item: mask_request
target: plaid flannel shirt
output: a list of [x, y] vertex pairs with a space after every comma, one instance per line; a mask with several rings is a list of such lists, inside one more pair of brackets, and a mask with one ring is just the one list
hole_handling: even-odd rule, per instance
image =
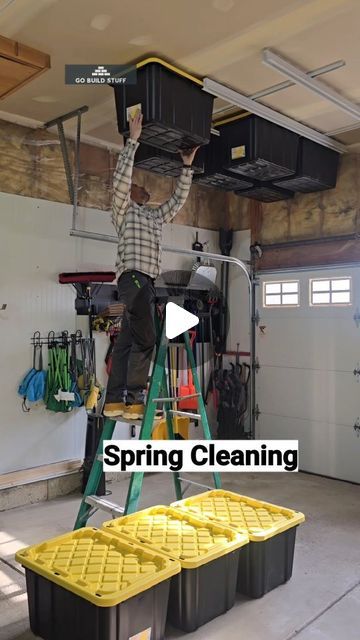
[[162, 225], [171, 221], [185, 203], [191, 186], [193, 171], [189, 168], [184, 167], [179, 178], [174, 192], [168, 201], [158, 207], [149, 207], [145, 205], [140, 205], [130, 200], [130, 190], [135, 152], [138, 146], [136, 141], [128, 139], [124, 148], [119, 156], [113, 179], [113, 185], [114, 191], [112, 205], [112, 220], [119, 238], [116, 266], [117, 278], [126, 270], [137, 270], [155, 279], [159, 275], [161, 266], [161, 255]]

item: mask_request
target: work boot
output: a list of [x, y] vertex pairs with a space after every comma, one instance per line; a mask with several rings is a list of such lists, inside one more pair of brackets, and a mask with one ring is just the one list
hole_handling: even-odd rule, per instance
[[103, 413], [105, 417], [111, 418], [122, 417], [126, 408], [126, 406], [124, 402], [119, 402], [117, 403], [107, 403], [104, 405], [104, 409]]
[[144, 404], [127, 404], [125, 405], [125, 409], [123, 414], [123, 418], [126, 419], [131, 420], [131, 419], [135, 420], [139, 420], [143, 418], [144, 414], [144, 408], [145, 410]]

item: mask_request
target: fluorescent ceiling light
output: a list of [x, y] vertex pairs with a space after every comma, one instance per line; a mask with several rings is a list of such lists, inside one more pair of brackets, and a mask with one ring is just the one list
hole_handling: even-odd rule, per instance
[[360, 107], [344, 97], [336, 91], [326, 86], [318, 80], [313, 78], [297, 67], [291, 64], [281, 57], [269, 49], [264, 49], [262, 53], [262, 62], [271, 68], [275, 69], [288, 78], [290, 78], [293, 82], [306, 88], [318, 95], [324, 99], [329, 101], [335, 105], [340, 109], [354, 118], [360, 119]]
[[203, 90], [232, 104], [292, 131], [321, 145], [334, 150], [340, 153], [346, 153], [346, 147], [340, 143], [323, 134], [260, 103], [256, 102], [248, 97], [230, 88], [208, 78], [204, 78], [203, 83]]

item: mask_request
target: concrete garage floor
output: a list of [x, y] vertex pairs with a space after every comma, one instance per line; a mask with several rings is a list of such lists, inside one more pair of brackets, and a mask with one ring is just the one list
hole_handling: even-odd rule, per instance
[[[195, 632], [187, 635], [188, 640], [221, 640], [229, 638], [243, 638], [247, 640], [330, 640], [360, 640], [360, 487], [315, 476], [300, 474], [223, 474], [223, 487], [229, 489], [303, 511], [308, 521], [298, 528], [293, 577], [289, 582], [257, 600], [250, 600], [239, 596], [233, 609]], [[28, 623], [26, 590], [23, 569], [14, 561], [14, 554], [19, 548], [71, 530], [80, 503], [77, 495], [0, 513], [0, 640], [30, 640], [34, 638]], [[171, 479], [161, 473], [145, 478], [142, 506], [168, 503], [174, 499]], [[123, 504], [128, 484], [123, 481], [110, 484], [114, 501]], [[182, 637], [186, 635], [169, 627], [166, 636], [168, 640]], [[195, 474], [191, 479], [210, 484], [210, 478], [204, 474]], [[98, 513], [91, 520], [92, 524], [99, 525], [105, 517]]]

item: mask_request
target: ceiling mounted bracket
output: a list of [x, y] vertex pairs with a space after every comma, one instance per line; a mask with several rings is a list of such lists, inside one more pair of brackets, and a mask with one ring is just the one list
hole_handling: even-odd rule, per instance
[[305, 88], [331, 103], [344, 112], [359, 121], [360, 119], [360, 106], [346, 98], [337, 91], [311, 76], [298, 67], [292, 64], [282, 57], [270, 49], [267, 48], [262, 51], [262, 63], [277, 71], [296, 84]]
[[[59, 138], [63, 159], [67, 183], [70, 200], [73, 206], [73, 228], [76, 228], [76, 223], [78, 199], [80, 164], [80, 150], [81, 128], [81, 116], [89, 110], [88, 106], [85, 105], [81, 107], [56, 118], [44, 124], [44, 128], [48, 129], [54, 126], [57, 126]], [[74, 172], [72, 172], [69, 155], [68, 145], [66, 140], [63, 126], [64, 122], [77, 116], [77, 128], [75, 141], [74, 160]]]
[[309, 139], [323, 146], [334, 150], [342, 154], [347, 152], [346, 146], [326, 135], [299, 122], [265, 105], [255, 101], [245, 95], [209, 78], [204, 78], [203, 85], [203, 90], [234, 105], [246, 110], [267, 120], [296, 133], [301, 136]]

